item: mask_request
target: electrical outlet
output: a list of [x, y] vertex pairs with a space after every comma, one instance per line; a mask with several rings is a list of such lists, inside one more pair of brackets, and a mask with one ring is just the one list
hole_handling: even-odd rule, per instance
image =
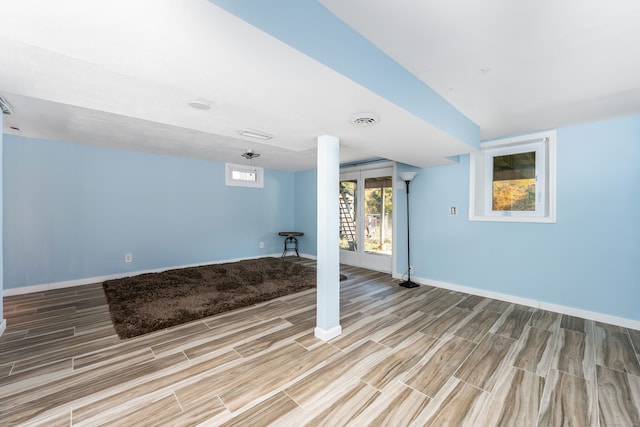
[[125, 253], [124, 256], [124, 262], [126, 263], [130, 263], [134, 260], [133, 259], [132, 253]]
[[262, 249], [266, 246], [265, 245], [263, 241], [260, 241], [259, 244], [259, 248]]
[[455, 206], [451, 206], [450, 209], [450, 215], [456, 215], [456, 208]]

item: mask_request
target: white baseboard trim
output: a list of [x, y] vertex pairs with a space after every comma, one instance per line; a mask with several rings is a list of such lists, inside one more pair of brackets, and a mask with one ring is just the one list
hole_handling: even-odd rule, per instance
[[2, 319], [2, 321], [0, 323], [0, 337], [2, 336], [6, 328], [6, 319]]
[[324, 341], [328, 341], [342, 334], [342, 330], [341, 325], [335, 327], [328, 330], [325, 330], [318, 327], [315, 328], [314, 332], [314, 336]]
[[[541, 309], [554, 312], [573, 316], [637, 330], [640, 330], [640, 321], [581, 309], [573, 307], [560, 305], [542, 301], [481, 289], [417, 277], [412, 276], [412, 281], [417, 283], [470, 294]], [[393, 278], [403, 280], [404, 276], [394, 273]]]
[[206, 265], [226, 263], [258, 258], [271, 257], [279, 258], [281, 254], [276, 253], [274, 254], [268, 254], [252, 257], [219, 260], [201, 263], [177, 266], [165, 267], [155, 269], [136, 271], [123, 272], [109, 275], [92, 277], [73, 280], [27, 286], [24, 287], [3, 289], [3, 297], [25, 294], [72, 287], [104, 282], [104, 281], [150, 273], [160, 272], [169, 270], [182, 268], [197, 267]]

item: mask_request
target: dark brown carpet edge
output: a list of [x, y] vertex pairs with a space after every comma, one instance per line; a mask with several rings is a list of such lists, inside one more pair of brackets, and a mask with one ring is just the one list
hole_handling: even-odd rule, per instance
[[[261, 258], [236, 262], [170, 270], [158, 273], [152, 273], [106, 281], [103, 286], [114, 328], [120, 338], [129, 338], [247, 306], [316, 287], [316, 269], [277, 258]], [[340, 281], [347, 278], [341, 275]]]

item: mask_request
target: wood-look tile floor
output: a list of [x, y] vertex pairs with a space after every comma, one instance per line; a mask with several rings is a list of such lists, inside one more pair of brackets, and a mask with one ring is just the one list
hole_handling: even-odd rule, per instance
[[114, 332], [100, 284], [4, 298], [7, 328], [0, 340], [0, 425], [84, 426], [105, 425], [182, 425], [297, 426], [305, 425], [474, 426], [640, 426], [640, 332], [606, 324], [428, 286], [405, 290], [386, 274], [345, 266], [341, 269], [350, 279], [341, 283], [341, 322], [344, 334], [326, 343], [315, 338], [315, 289], [132, 339], [120, 340]]

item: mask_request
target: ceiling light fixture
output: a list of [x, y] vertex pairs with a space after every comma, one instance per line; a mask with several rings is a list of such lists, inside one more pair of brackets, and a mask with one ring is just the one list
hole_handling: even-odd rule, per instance
[[3, 114], [9, 115], [13, 114], [13, 111], [10, 104], [4, 98], [0, 96], [0, 110], [1, 108]]
[[256, 153], [252, 150], [248, 149], [246, 149], [244, 153], [241, 154], [241, 156], [249, 160], [251, 160], [255, 158], [260, 157], [260, 153]]
[[273, 138], [273, 135], [271, 135], [258, 131], [246, 129], [245, 129], [241, 131], [240, 130], [240, 135], [253, 138], [264, 140], [268, 140]]
[[350, 123], [355, 126], [362, 127], [367, 127], [372, 126], [380, 122], [379, 118], [376, 114], [372, 113], [359, 113], [353, 115], [350, 119]]
[[209, 101], [200, 98], [189, 102], [188, 103], [189, 106], [195, 109], [202, 110], [209, 110], [211, 107], [212, 103]]

